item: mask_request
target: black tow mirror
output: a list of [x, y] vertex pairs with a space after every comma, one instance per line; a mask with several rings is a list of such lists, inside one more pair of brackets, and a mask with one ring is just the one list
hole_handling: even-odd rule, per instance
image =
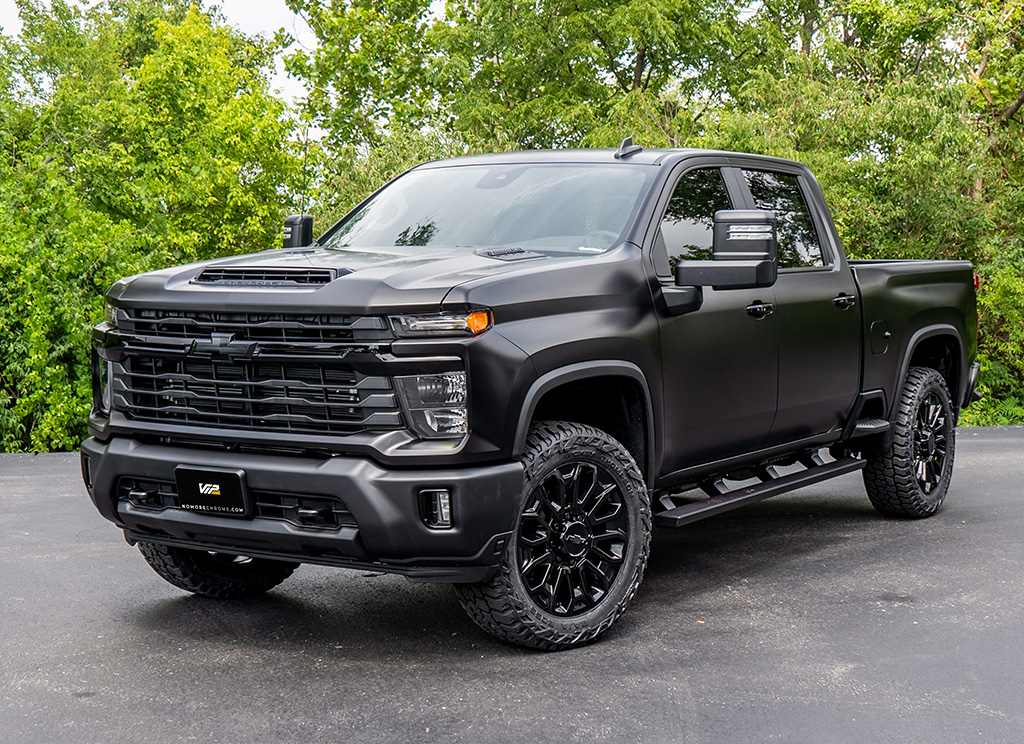
[[778, 243], [775, 213], [758, 210], [721, 210], [714, 214], [713, 260], [680, 261], [675, 270], [675, 283], [679, 286], [711, 286], [715, 289], [761, 288], [772, 286], [776, 282]]
[[283, 230], [283, 248], [290, 248], [301, 247], [309, 245], [313, 242], [313, 216], [306, 214], [294, 214], [286, 217]]

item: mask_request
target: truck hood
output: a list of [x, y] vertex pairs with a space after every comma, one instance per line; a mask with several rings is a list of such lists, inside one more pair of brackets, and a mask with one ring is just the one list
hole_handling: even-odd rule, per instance
[[[238, 308], [242, 306], [323, 308], [342, 313], [383, 313], [415, 308], [440, 307], [442, 301], [453, 288], [465, 283], [534, 268], [541, 264], [548, 268], [567, 263], [580, 263], [580, 257], [552, 258], [537, 254], [493, 257], [470, 252], [465, 248], [425, 248], [413, 255], [388, 248], [334, 250], [317, 247], [298, 249], [278, 249], [250, 255], [224, 258], [161, 270], [141, 275], [129, 282], [118, 282], [108, 296], [116, 302], [145, 305], [156, 308], [173, 308], [193, 302], [211, 310]], [[331, 269], [338, 277], [321, 285], [258, 286], [196, 282], [196, 278], [207, 269]]]

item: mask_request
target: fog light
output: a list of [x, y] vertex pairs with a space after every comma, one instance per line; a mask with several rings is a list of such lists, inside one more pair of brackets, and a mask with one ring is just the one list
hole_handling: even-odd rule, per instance
[[424, 520], [428, 527], [435, 529], [448, 529], [452, 528], [451, 509], [451, 499], [450, 492], [446, 489], [428, 489], [420, 492], [421, 508]]

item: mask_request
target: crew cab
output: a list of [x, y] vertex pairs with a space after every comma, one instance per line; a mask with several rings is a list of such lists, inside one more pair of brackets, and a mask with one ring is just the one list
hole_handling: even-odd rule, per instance
[[564, 649], [595, 640], [620, 617], [642, 582], [653, 526], [676, 527], [803, 486], [861, 469], [870, 502], [888, 517], [921, 518], [936, 513], [951, 487], [957, 413], [975, 398], [977, 316], [972, 267], [965, 261], [848, 260], [815, 177], [801, 163], [756, 155], [702, 150], [646, 150], [626, 140], [618, 150], [533, 151], [426, 162], [389, 182], [314, 241], [309, 215], [288, 218], [283, 247], [156, 271], [118, 281], [107, 294], [107, 319], [94, 329], [94, 403], [81, 456], [86, 487], [100, 513], [122, 530], [160, 576], [182, 589], [209, 597], [238, 598], [269, 591], [305, 562], [402, 574], [414, 581], [452, 582], [472, 620], [501, 639], [533, 648]]

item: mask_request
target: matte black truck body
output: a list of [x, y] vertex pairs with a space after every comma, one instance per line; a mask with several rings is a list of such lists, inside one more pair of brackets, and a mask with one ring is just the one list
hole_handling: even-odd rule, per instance
[[[369, 198], [314, 244], [156, 271], [116, 284], [108, 294], [109, 319], [95, 329], [96, 400], [82, 451], [84, 476], [96, 507], [134, 542], [174, 549], [394, 571], [418, 580], [461, 582], [470, 614], [490, 632], [530, 646], [562, 647], [595, 638], [622, 612], [642, 573], [647, 538], [642, 535], [605, 550], [597, 544], [673, 509], [681, 508], [667, 495], [699, 487], [721, 501], [738, 500], [721, 485], [725, 476], [779, 482], [774, 467], [799, 462], [814, 472], [826, 465], [816, 453], [828, 448], [841, 468], [890, 467], [906, 446], [922, 492], [947, 487], [952, 460], [952, 417], [971, 400], [977, 371], [975, 294], [970, 263], [953, 261], [847, 261], [816, 180], [796, 162], [732, 153], [680, 150], [529, 152], [441, 161], [420, 166]], [[576, 459], [598, 465], [586, 489], [639, 487], [646, 505], [624, 504], [630, 524], [607, 512], [608, 534], [581, 518], [553, 520], [551, 512], [533, 528], [529, 493], [548, 475], [532, 471], [558, 436], [572, 440], [599, 436], [634, 475], [626, 476], [591, 452]], [[495, 628], [478, 588], [530, 567], [528, 530], [560, 556], [551, 570], [578, 578], [526, 592], [548, 616], [597, 620], [525, 637]], [[387, 245], [358, 244], [392, 228], [386, 222], [439, 184], [463, 179], [473, 199], [508, 190], [486, 230], [505, 239], [471, 245], [434, 243], [434, 235], [458, 234], [458, 210], [443, 202], [434, 223], [417, 216]], [[181, 467], [239, 475], [245, 498], [242, 518], [183, 508], [175, 471]], [[772, 234], [769, 262], [719, 252], [718, 228], [739, 240]], [[596, 611], [610, 599], [623, 560], [638, 562], [635, 582], [607, 618]], [[558, 205], [539, 198], [582, 173], [582, 197]], [[921, 371], [934, 370], [949, 394], [906, 391]], [[533, 235], [558, 219], [563, 212], [567, 235]], [[560, 478], [579, 490], [579, 472], [562, 468]], [[477, 325], [428, 332], [434, 322]], [[423, 395], [456, 402], [431, 409]], [[452, 435], [438, 437], [428, 426], [451, 427]], [[623, 180], [600, 192], [603, 177]]]

